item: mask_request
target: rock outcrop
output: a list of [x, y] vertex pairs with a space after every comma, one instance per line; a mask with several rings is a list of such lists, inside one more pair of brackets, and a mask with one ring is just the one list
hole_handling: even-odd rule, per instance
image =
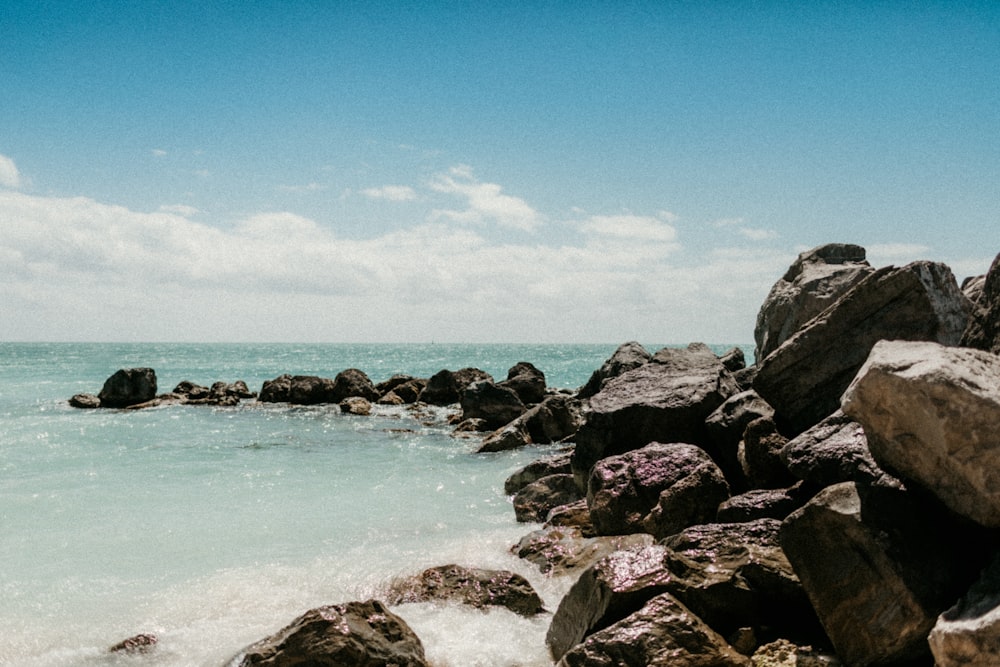
[[529, 582], [523, 576], [504, 570], [494, 570], [464, 567], [453, 564], [428, 569], [415, 576], [398, 580], [392, 584], [385, 601], [393, 605], [436, 600], [453, 601], [480, 609], [491, 607], [502, 607], [525, 617], [534, 616], [544, 611], [543, 602]]
[[511, 388], [497, 384], [489, 380], [481, 380], [472, 383], [460, 393], [460, 403], [462, 411], [462, 420], [479, 420], [481, 430], [487, 430], [491, 431], [502, 427], [516, 419], [526, 411], [526, 407], [516, 392]]
[[131, 368], [127, 369], [120, 369], [106, 380], [98, 396], [102, 408], [124, 408], [149, 401], [156, 397], [157, 387], [157, 380], [155, 371], [151, 368]]
[[434, 405], [448, 405], [459, 402], [461, 392], [472, 383], [484, 380], [493, 381], [492, 376], [482, 370], [474, 368], [464, 368], [454, 372], [446, 369], [440, 371], [429, 378], [419, 396], [419, 401]]
[[968, 327], [962, 335], [961, 345], [1000, 354], [1000, 254], [994, 260], [988, 272], [982, 281], [978, 297], [975, 301], [970, 315]]
[[525, 405], [532, 405], [540, 402], [545, 398], [547, 387], [544, 373], [530, 363], [522, 361], [509, 368], [507, 379], [496, 384], [513, 390]]
[[588, 381], [578, 392], [578, 398], [583, 399], [589, 398], [598, 393], [607, 381], [646, 363], [653, 357], [642, 345], [634, 341], [624, 343], [618, 347], [611, 357], [598, 369], [594, 371]]

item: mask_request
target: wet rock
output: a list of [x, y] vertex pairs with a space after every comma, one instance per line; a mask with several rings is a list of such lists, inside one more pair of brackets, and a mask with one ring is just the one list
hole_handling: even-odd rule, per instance
[[71, 407], [83, 409], [95, 409], [101, 407], [101, 401], [99, 397], [93, 394], [81, 393], [73, 396], [68, 400]]
[[979, 579], [957, 604], [940, 615], [928, 639], [936, 667], [993, 667], [1000, 664], [1000, 555], [997, 555]]
[[570, 460], [571, 452], [564, 452], [536, 459], [508, 477], [504, 485], [506, 495], [513, 495], [532, 482], [552, 474], [571, 473]]
[[[513, 450], [527, 446], [533, 442], [522, 420], [519, 418], [506, 425], [488, 434], [483, 440], [476, 453], [490, 453]], [[486, 420], [481, 420], [483, 425], [486, 426]]]
[[795, 477], [808, 482], [819, 489], [843, 482], [855, 481], [869, 483], [886, 474], [878, 467], [869, 450], [867, 438], [861, 425], [839, 410], [832, 415], [786, 443], [780, 454], [782, 462]]
[[624, 343], [618, 347], [611, 357], [602, 364], [601, 368], [594, 371], [588, 381], [578, 392], [578, 398], [585, 399], [597, 394], [608, 380], [647, 363], [653, 357], [642, 345], [634, 341]]
[[371, 414], [372, 406], [368, 400], [359, 396], [353, 396], [342, 400], [338, 405], [342, 413], [360, 416], [367, 416]]
[[517, 492], [513, 499], [513, 504], [517, 521], [522, 522], [543, 522], [551, 509], [577, 501], [582, 498], [571, 474], [553, 474], [532, 482]]
[[592, 537], [596, 535], [590, 516], [590, 511], [584, 498], [575, 502], [555, 507], [549, 511], [545, 518], [545, 526], [570, 527], [579, 528], [583, 536]]
[[394, 605], [406, 603], [440, 600], [453, 601], [481, 609], [489, 607], [503, 607], [522, 616], [534, 616], [544, 611], [542, 600], [524, 577], [505, 570], [493, 570], [462, 567], [454, 563], [425, 570], [421, 574], [394, 582], [387, 597], [388, 603]]
[[1000, 254], [994, 260], [988, 272], [982, 282], [978, 295], [973, 292], [976, 297], [970, 316], [968, 326], [962, 336], [961, 345], [1000, 354]]
[[525, 536], [510, 551], [517, 556], [537, 566], [541, 572], [556, 576], [565, 576], [577, 573], [588, 568], [606, 556], [619, 550], [649, 546], [653, 544], [653, 537], [647, 534], [637, 534], [622, 536], [610, 536], [600, 537], [586, 536], [580, 528], [569, 526], [546, 526]]
[[141, 633], [128, 638], [108, 648], [108, 653], [120, 653], [130, 655], [149, 653], [158, 643], [158, 639], [155, 634], [147, 633]]
[[933, 343], [885, 341], [878, 343], [843, 398], [844, 412], [864, 426], [872, 456], [880, 466], [926, 488], [955, 512], [985, 526], [1000, 527], [1000, 356], [978, 350], [946, 347]]
[[753, 387], [775, 410], [775, 420], [785, 435], [797, 435], [836, 411], [840, 406], [840, 398], [864, 362], [875, 343], [882, 339], [935, 341], [947, 345], [958, 344], [967, 322], [967, 301], [960, 291], [951, 270], [941, 263], [916, 262], [901, 268], [889, 267], [870, 273], [819, 315], [811, 320], [761, 362]]
[[391, 612], [380, 601], [371, 600], [320, 607], [310, 610], [273, 635], [252, 645], [231, 661], [231, 667], [291, 667], [296, 666], [337, 667], [343, 665], [362, 667], [429, 667], [420, 640], [403, 620]]
[[507, 379], [496, 384], [513, 390], [525, 405], [531, 405], [541, 402], [546, 396], [546, 382], [544, 373], [538, 369], [531, 363], [522, 361], [514, 365], [508, 372]]
[[131, 368], [127, 369], [120, 369], [106, 380], [98, 396], [102, 408], [123, 408], [149, 401], [156, 397], [157, 387], [157, 381], [155, 371], [150, 368]]
[[481, 380], [471, 384], [461, 392], [460, 400], [463, 419], [482, 419], [487, 430], [492, 430], [501, 428], [521, 415], [525, 412], [526, 407], [513, 389], [501, 386], [489, 380]]

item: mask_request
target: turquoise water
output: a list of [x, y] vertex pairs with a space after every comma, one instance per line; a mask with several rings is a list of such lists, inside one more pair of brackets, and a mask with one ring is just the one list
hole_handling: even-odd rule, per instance
[[[616, 345], [340, 345], [0, 344], [0, 641], [0, 664], [34, 666], [138, 664], [135, 659], [109, 656], [105, 647], [139, 632], [156, 632], [161, 642], [142, 665], [220, 665], [244, 645], [274, 631], [311, 606], [377, 596], [393, 577], [448, 562], [513, 569], [529, 577], [553, 609], [570, 582], [545, 579], [510, 556], [507, 548], [534, 526], [518, 525], [501, 485], [509, 474], [552, 447], [489, 455], [474, 455], [476, 441], [452, 438], [445, 408], [415, 414], [404, 408], [384, 408], [371, 417], [345, 416], [335, 406], [295, 407], [244, 401], [239, 407], [169, 406], [141, 411], [74, 410], [65, 401], [74, 393], [99, 391], [104, 379], [120, 367], [153, 366], [163, 393], [184, 379], [204, 384], [242, 379], [253, 389], [284, 372], [332, 377], [347, 367], [361, 368], [377, 383], [398, 372], [427, 377], [443, 368], [480, 367], [502, 380], [511, 365], [526, 359], [545, 372], [550, 386], [576, 388], [614, 351]], [[506, 612], [481, 613], [445, 605], [402, 605], [397, 611], [418, 631], [435, 666], [550, 665], [542, 643], [548, 619], [526, 620]]]

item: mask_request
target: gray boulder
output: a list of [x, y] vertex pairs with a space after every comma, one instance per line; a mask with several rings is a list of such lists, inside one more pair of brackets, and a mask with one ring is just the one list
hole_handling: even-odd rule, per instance
[[659, 538], [675, 533], [688, 526], [713, 520], [720, 503], [729, 497], [729, 488], [721, 471], [704, 450], [694, 445], [682, 443], [654, 443], [640, 449], [603, 459], [594, 466], [589, 479], [587, 498], [593, 525], [599, 535], [608, 535], [647, 532]]
[[844, 412], [864, 426], [871, 453], [880, 466], [929, 490], [955, 512], [985, 526], [1000, 527], [1000, 356], [978, 350], [946, 347], [933, 343], [883, 341], [876, 345], [843, 398]]
[[229, 663], [230, 667], [290, 667], [310, 665], [316, 667], [340, 667], [344, 665], [355, 667], [429, 667], [421, 641], [405, 622], [379, 601], [367, 601], [325, 606], [310, 610], [276, 633], [248, 647]]
[[1000, 664], [1000, 555], [997, 555], [979, 579], [957, 604], [940, 615], [928, 639], [937, 667], [994, 667]]
[[819, 315], [814, 318], [761, 362], [753, 387], [775, 410], [775, 420], [787, 435], [797, 435], [836, 411], [840, 404], [840, 397], [864, 362], [875, 343], [883, 339], [935, 341], [947, 345], [957, 345], [966, 326], [968, 302], [961, 293], [950, 269], [941, 263], [916, 262], [901, 268], [887, 267], [870, 273]]
[[102, 408], [123, 408], [151, 401], [156, 397], [157, 387], [157, 380], [155, 372], [152, 368], [131, 368], [118, 370], [106, 380], [98, 396]]
[[578, 392], [578, 398], [585, 399], [597, 394], [608, 380], [647, 363], [653, 357], [642, 345], [634, 341], [624, 343], [618, 347], [611, 357], [602, 364], [601, 368], [594, 371], [588, 381]]
[[758, 364], [807, 323], [863, 278], [874, 270], [866, 260], [866, 253], [863, 247], [850, 244], [826, 244], [800, 254], [783, 276], [773, 287], [760, 308], [755, 326], [756, 358]]
[[967, 328], [963, 334], [961, 342], [963, 346], [976, 348], [996, 354], [1000, 354], [1000, 254], [994, 260], [989, 271], [982, 281], [978, 294], [975, 293], [975, 284], [971, 288], [972, 295], [976, 297]]
[[871, 482], [885, 474], [875, 462], [868, 447], [868, 442], [862, 426], [839, 410], [818, 424], [787, 442], [780, 454], [783, 463], [796, 478], [806, 481], [816, 487], [821, 488], [848, 481]]
[[385, 601], [392, 605], [438, 600], [453, 601], [480, 609], [491, 607], [502, 607], [522, 616], [531, 617], [544, 611], [542, 600], [525, 577], [509, 571], [462, 567], [456, 563], [427, 569], [418, 575], [397, 580], [391, 585]]
[[599, 393], [592, 397], [582, 425], [577, 433], [573, 465], [574, 474], [581, 489], [585, 488], [591, 467], [600, 459], [643, 447], [652, 442], [684, 442], [711, 448], [704, 420], [738, 389], [735, 380], [712, 351], [703, 343], [693, 343], [684, 349], [668, 348], [661, 350], [647, 363], [607, 381]]

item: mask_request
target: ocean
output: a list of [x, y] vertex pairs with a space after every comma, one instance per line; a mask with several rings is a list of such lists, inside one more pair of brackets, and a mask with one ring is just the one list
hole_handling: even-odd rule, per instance
[[[479, 367], [501, 380], [517, 361], [530, 361], [543, 371], [550, 387], [577, 388], [613, 353], [617, 345], [79, 344], [0, 343], [0, 665], [22, 667], [149, 665], [158, 667], [221, 666], [248, 644], [273, 632], [313, 606], [379, 597], [393, 578], [447, 563], [512, 570], [528, 577], [552, 612], [573, 581], [547, 577], [509, 554], [509, 547], [538, 525], [517, 523], [502, 482], [532, 459], [556, 451], [552, 445], [488, 455], [474, 454], [478, 440], [452, 437], [445, 408], [415, 413], [403, 407], [380, 408], [369, 417], [343, 415], [336, 406], [293, 406], [243, 401], [238, 407], [166, 406], [137, 411], [73, 409], [66, 402], [74, 393], [98, 393], [105, 379], [119, 368], [144, 366], [156, 369], [160, 394], [186, 379], [205, 385], [242, 379], [253, 390], [282, 373], [334, 376], [346, 368], [360, 368], [376, 383], [400, 372], [426, 378], [444, 368]], [[525, 619], [505, 610], [482, 612], [455, 605], [423, 603], [393, 607], [422, 638], [429, 660], [438, 667], [551, 666], [543, 641], [550, 616]], [[145, 656], [110, 655], [108, 647], [137, 633], [154, 633], [160, 641]]]

